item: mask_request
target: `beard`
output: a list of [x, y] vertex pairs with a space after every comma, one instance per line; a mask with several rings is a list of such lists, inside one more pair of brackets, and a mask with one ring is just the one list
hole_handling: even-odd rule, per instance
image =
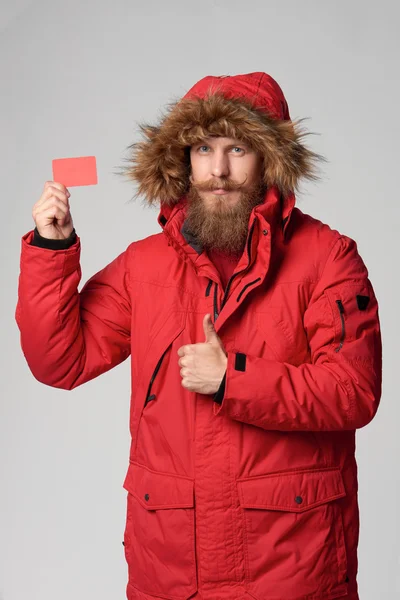
[[[241, 191], [240, 186], [229, 180], [225, 180], [220, 186], [214, 182], [208, 182], [196, 184], [192, 182], [187, 195], [187, 226], [192, 233], [204, 248], [216, 250], [227, 254], [238, 255], [243, 252], [247, 239], [250, 214], [255, 206], [263, 202], [266, 186], [261, 182], [253, 187], [248, 191]], [[235, 205], [231, 205], [226, 201], [226, 197], [222, 195], [213, 195], [212, 206], [208, 206], [200, 195], [200, 191], [212, 190], [219, 187], [228, 190], [239, 190], [241, 195]]]

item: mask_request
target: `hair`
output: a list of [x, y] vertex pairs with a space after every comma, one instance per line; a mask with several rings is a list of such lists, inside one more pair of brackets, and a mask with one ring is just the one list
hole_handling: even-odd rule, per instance
[[130, 155], [120, 173], [139, 185], [135, 197], [143, 195], [150, 205], [158, 203], [175, 204], [189, 190], [190, 160], [190, 147], [208, 137], [219, 136], [233, 138], [246, 143], [263, 157], [263, 182], [266, 187], [276, 185], [284, 196], [298, 190], [300, 179], [305, 178], [313, 181], [319, 179], [317, 168], [318, 162], [327, 162], [323, 156], [312, 151], [303, 144], [303, 138], [311, 133], [303, 129], [302, 124], [305, 119], [289, 120], [278, 119], [266, 111], [256, 108], [246, 99], [227, 98], [221, 93], [209, 93], [203, 98], [186, 98], [169, 104], [158, 125], [138, 124], [144, 139], [129, 146]]

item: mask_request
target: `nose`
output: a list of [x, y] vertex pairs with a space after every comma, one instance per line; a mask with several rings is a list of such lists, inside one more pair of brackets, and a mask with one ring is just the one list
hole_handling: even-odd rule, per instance
[[229, 162], [228, 158], [224, 152], [220, 149], [216, 149], [213, 154], [212, 158], [211, 167], [211, 172], [212, 176], [221, 178], [222, 177], [227, 177], [229, 174]]

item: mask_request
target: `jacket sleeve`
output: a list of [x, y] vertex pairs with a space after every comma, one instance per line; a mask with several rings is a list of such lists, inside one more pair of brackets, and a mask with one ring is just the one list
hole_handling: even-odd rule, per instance
[[369, 423], [376, 413], [381, 395], [382, 347], [377, 301], [364, 264], [358, 252], [356, 242], [342, 234], [335, 243], [326, 262], [321, 278], [315, 287], [304, 314], [303, 322], [308, 340], [311, 361], [297, 366], [288, 363], [247, 355], [244, 348], [239, 352], [228, 352], [228, 363], [226, 373], [220, 388], [214, 398], [214, 414], [224, 414], [234, 419], [270, 430], [295, 431], [303, 430], [320, 431], [351, 430], [362, 427]]
[[129, 258], [131, 254], [131, 247], [116, 257], [113, 261], [87, 281], [79, 293], [78, 286], [81, 278], [80, 255], [80, 238], [66, 250], [42, 248], [31, 244], [33, 236], [32, 230], [22, 238], [18, 298], [15, 316], [20, 332], [21, 347], [31, 372], [37, 380], [50, 386], [70, 390], [94, 378], [125, 360], [130, 354], [130, 339], [131, 311], [129, 281]]

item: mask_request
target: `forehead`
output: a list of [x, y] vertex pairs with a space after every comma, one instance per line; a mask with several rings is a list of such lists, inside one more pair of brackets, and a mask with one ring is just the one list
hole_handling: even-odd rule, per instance
[[242, 140], [238, 138], [233, 138], [218, 136], [208, 136], [197, 142], [198, 144], [202, 143], [206, 143], [212, 146], [224, 146], [222, 147], [236, 145], [248, 146], [248, 144]]

